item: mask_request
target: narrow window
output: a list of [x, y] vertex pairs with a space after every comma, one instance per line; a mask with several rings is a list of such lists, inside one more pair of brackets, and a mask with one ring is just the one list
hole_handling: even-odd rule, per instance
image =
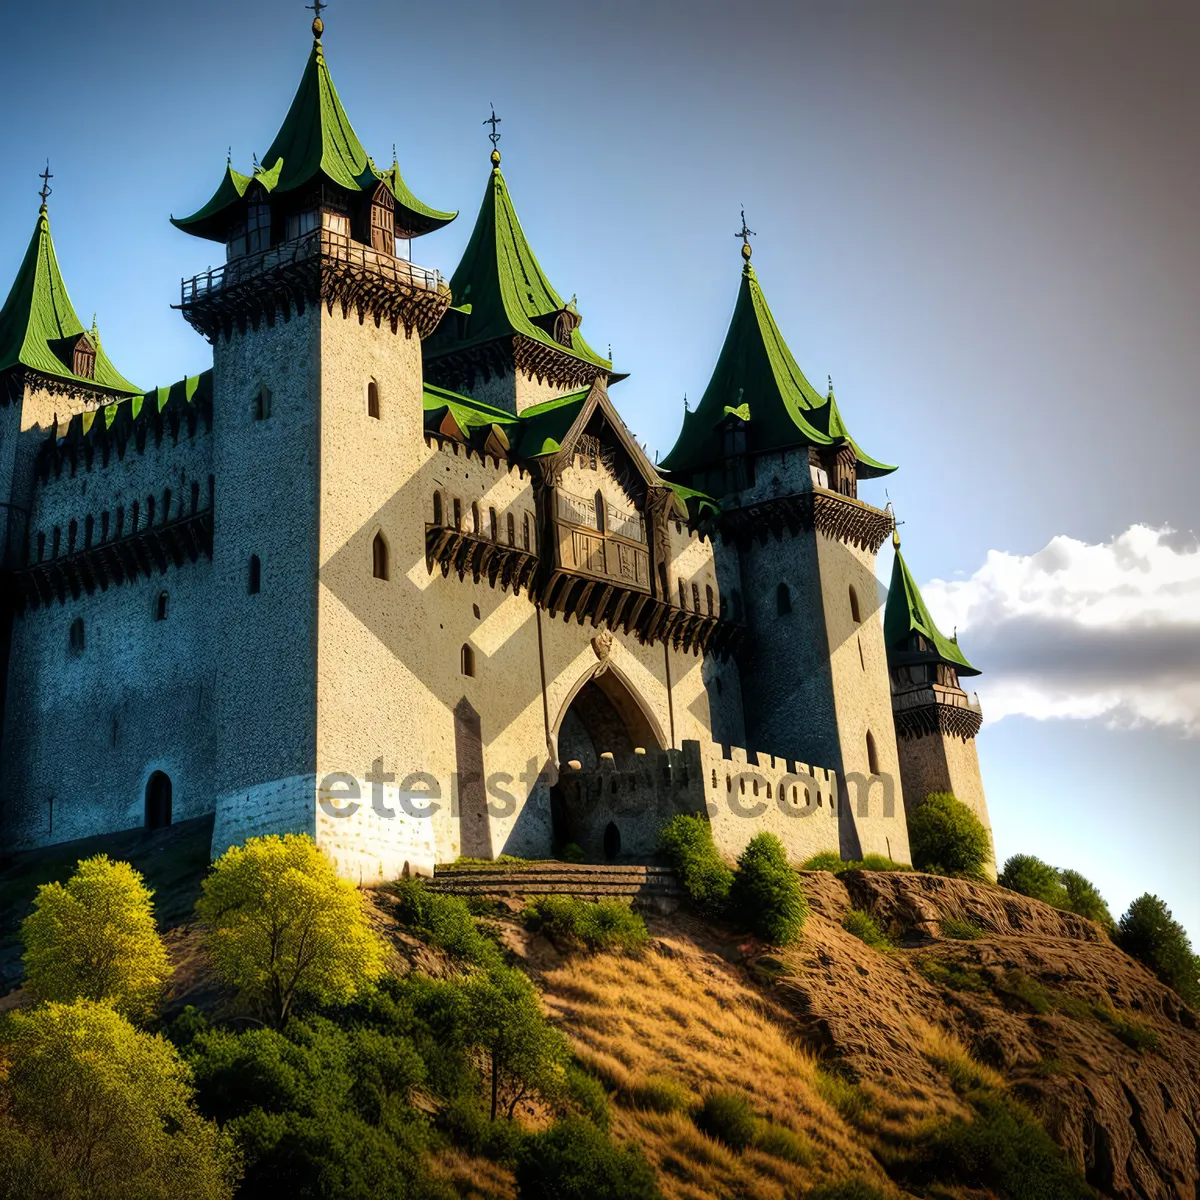
[[435, 491], [433, 498], [433, 524], [440, 526], [443, 524], [443, 504], [442, 497], [440, 492]]
[[76, 520], [71, 520], [69, 524], [68, 535], [68, 554], [73, 554], [75, 550], [78, 530], [78, 525]]
[[369, 243], [374, 251], [395, 257], [395, 199], [386, 185], [382, 184], [376, 190], [370, 205], [369, 222]]
[[707, 612], [710, 616], [714, 615], [714, 593], [711, 585], [706, 585], [706, 598]]
[[490, 537], [493, 542], [498, 542], [499, 538], [499, 529], [498, 516], [495, 508], [490, 506], [489, 512]]
[[375, 419], [380, 419], [380, 409], [379, 390], [377, 382], [373, 379], [369, 381], [367, 391], [367, 406], [368, 416]]
[[602, 534], [606, 533], [606, 518], [604, 498], [599, 490], [595, 494], [594, 501], [595, 519], [596, 529]]
[[388, 577], [388, 549], [384, 538], [381, 532], [377, 532], [372, 542], [373, 574], [374, 578], [387, 581]]
[[462, 523], [462, 507], [460, 499], [456, 498], [453, 501], [453, 523], [455, 529], [461, 529]]
[[253, 555], [249, 559], [248, 576], [248, 595], [258, 595], [261, 589], [261, 564], [259, 556]]
[[859, 603], [855, 587], [849, 586], [849, 597], [851, 613], [854, 622], [857, 624], [861, 623]]
[[479, 504], [476, 502], [472, 502], [472, 533], [478, 536], [482, 534], [481, 517]]
[[256, 420], [264, 420], [270, 417], [272, 404], [272, 391], [263, 383], [259, 389], [255, 399], [254, 416]]
[[699, 588], [697, 583], [693, 582], [691, 586], [693, 609], [696, 613], [700, 613], [701, 609], [701, 605]]
[[468, 644], [464, 644], [461, 649], [460, 662], [461, 675], [469, 677], [474, 677], [475, 673], [475, 656], [472, 647]]
[[163, 494], [163, 511], [162, 515], [164, 523], [169, 522], [170, 519], [172, 492], [170, 488], [165, 488]]
[[101, 513], [101, 531], [100, 538], [102, 543], [108, 541], [110, 526], [110, 513], [106, 510]]
[[865, 672], [865, 661], [861, 641], [861, 636], [857, 639], [860, 662], [861, 669]]
[[679, 608], [686, 609], [686, 591], [684, 582], [681, 577], [678, 581]]
[[507, 534], [507, 542], [510, 547], [515, 547], [516, 543], [515, 526], [515, 520], [513, 514], [509, 513], [506, 518]]
[[153, 495], [147, 496], [146, 509], [146, 524], [148, 528], [153, 525], [155, 517], [155, 499]]
[[523, 545], [525, 550], [528, 551], [531, 549], [531, 529], [529, 515], [525, 514], [523, 520]]
[[77, 617], [72, 621], [69, 632], [69, 640], [70, 648], [74, 653], [78, 654], [82, 653], [85, 647], [85, 642], [84, 623], [82, 617]]
[[145, 795], [145, 826], [149, 829], [157, 829], [170, 826], [172, 819], [172, 786], [170, 778], [164, 772], [156, 771], [150, 777], [147, 783]]
[[781, 582], [778, 586], [777, 591], [777, 611], [779, 615], [786, 615], [791, 613], [792, 609], [790, 594], [790, 590], [786, 583]]
[[869, 730], [866, 735], [866, 744], [869, 774], [874, 775], [879, 774], [879, 769], [876, 746], [872, 733]]
[[116, 510], [116, 537], [121, 537], [124, 531], [124, 523], [125, 511], [123, 506], [119, 506]]
[[165, 621], [168, 613], [168, 594], [165, 590], [158, 594], [156, 603], [155, 616], [156, 621]]

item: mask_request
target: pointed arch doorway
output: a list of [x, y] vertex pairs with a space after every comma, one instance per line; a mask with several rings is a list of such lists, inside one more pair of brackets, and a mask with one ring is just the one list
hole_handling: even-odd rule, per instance
[[559, 764], [577, 760], [585, 771], [598, 767], [601, 754], [612, 752], [617, 769], [627, 768], [633, 764], [635, 749], [653, 750], [664, 748], [665, 743], [657, 722], [626, 680], [616, 669], [610, 667], [583, 680], [565, 704], [556, 726]]

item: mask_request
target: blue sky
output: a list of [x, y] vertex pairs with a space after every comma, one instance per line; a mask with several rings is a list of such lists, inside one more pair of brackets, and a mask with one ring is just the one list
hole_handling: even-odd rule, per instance
[[[685, 395], [699, 399], [723, 337], [737, 289], [739, 207], [746, 207], [760, 280], [796, 356], [814, 383], [833, 375], [843, 415], [867, 451], [902, 468], [866, 498], [896, 503], [910, 567], [927, 583], [938, 619], [959, 624], [988, 716], [979, 746], [1000, 855], [1029, 851], [1093, 876], [1117, 911], [1144, 889], [1159, 892], [1200, 941], [1200, 890], [1191, 860], [1200, 841], [1198, 647], [1200, 554], [1185, 533], [1197, 525], [1200, 248], [1193, 215], [1200, 210], [1200, 81], [1191, 62], [1200, 30], [1195, 7], [1098, 3], [858, 4], [651, 2], [577, 6], [532, 2], [415, 6], [336, 0], [325, 13], [327, 60], [360, 138], [380, 161], [396, 142], [407, 183], [430, 205], [464, 211], [460, 221], [414, 245], [414, 259], [451, 274], [487, 181], [489, 104], [500, 114], [505, 173], [526, 230], [558, 291], [577, 294], [586, 336], [632, 375], [613, 395], [628, 423], [653, 451], [672, 445]], [[220, 257], [220, 248], [174, 231], [166, 217], [194, 210], [216, 187], [228, 147], [243, 170], [271, 143], [311, 45], [303, 5], [286, 2], [87, 5], [73, 1], [7, 13], [10, 60], [6, 65], [0, 280], [13, 275], [36, 217], [38, 171], [51, 158], [53, 231], [74, 302], [85, 320], [97, 310], [106, 347], [121, 371], [148, 387], [209, 366], [210, 350], [171, 310], [180, 282]], [[1160, 552], [1135, 551], [1133, 527], [1177, 531]], [[1095, 603], [1097, 585], [1133, 597], [1122, 609]]]

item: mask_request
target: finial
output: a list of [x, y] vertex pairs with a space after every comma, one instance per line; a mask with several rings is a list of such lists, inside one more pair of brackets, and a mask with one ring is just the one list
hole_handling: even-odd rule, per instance
[[483, 124], [492, 126], [488, 137], [492, 144], [491, 162], [495, 168], [499, 165], [501, 158], [498, 148], [498, 143], [501, 137], [497, 130], [497, 125], [503, 122], [496, 115], [493, 103], [490, 117], [484, 120]]
[[396, 143], [393, 143], [393, 168], [398, 167], [398, 157]]
[[49, 163], [47, 158], [45, 170], [39, 176], [42, 180], [42, 187], [39, 193], [41, 200], [41, 210], [44, 212], [47, 206], [47, 200], [53, 189], [49, 185], [49, 180], [54, 177], [49, 171]]
[[833, 387], [831, 374], [827, 376], [828, 384], [828, 395], [833, 396]]
[[686, 391], [683, 398], [684, 402], [685, 413], [690, 412], [689, 404]]
[[227, 167], [231, 167], [232, 157], [232, 149], [230, 144], [227, 150]]
[[748, 264], [752, 254], [752, 249], [749, 242], [750, 236], [756, 236], [755, 231], [749, 229], [746, 220], [744, 206], [741, 210], [741, 218], [742, 228], [734, 235], [743, 241], [742, 255]]
[[314, 0], [313, 4], [305, 6], [308, 10], [314, 11], [315, 15], [312, 25], [312, 32], [315, 40], [319, 41], [323, 33], [324, 27], [321, 17], [321, 11], [329, 5], [322, 0]]

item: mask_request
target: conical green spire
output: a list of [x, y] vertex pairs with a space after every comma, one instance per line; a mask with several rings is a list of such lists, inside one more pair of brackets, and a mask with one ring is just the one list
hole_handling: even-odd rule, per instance
[[[418, 236], [448, 224], [458, 213], [437, 211], [419, 201], [406, 186], [396, 163], [388, 172], [379, 172], [365, 151], [343, 107], [325, 61], [322, 42], [315, 40], [298, 88], [285, 119], [252, 179], [273, 194], [285, 194], [306, 186], [321, 177], [350, 192], [357, 193], [375, 189], [379, 182], [386, 183], [396, 199], [396, 227], [401, 236]], [[201, 237], [223, 240], [251, 180], [227, 167], [225, 176], [211, 200], [191, 216], [172, 220], [177, 227]]]
[[122, 394], [140, 394], [140, 390], [117, 371], [99, 343], [98, 333], [94, 336], [95, 364], [94, 379], [74, 375], [72, 351], [79, 335], [89, 336], [72, 305], [59, 267], [51, 235], [47, 209], [43, 204], [28, 248], [0, 315], [0, 372], [22, 367], [59, 379]]
[[[718, 361], [704, 395], [695, 410], [686, 414], [679, 439], [661, 463], [667, 471], [685, 471], [721, 461], [724, 455], [721, 427], [731, 415], [746, 421], [748, 449], [761, 452], [801, 445], [824, 447], [851, 441], [831, 396], [823, 397], [804, 376], [776, 323], [751, 262], [748, 242], [743, 249], [744, 262], [736, 305]], [[862, 478], [885, 474], [896, 469], [866, 456], [855, 446]]]
[[467, 316], [463, 336], [459, 336], [458, 323], [447, 318], [426, 345], [430, 359], [499, 339], [520, 335], [549, 346], [608, 372], [612, 365], [589, 346], [576, 327], [571, 334], [571, 346], [561, 345], [536, 321], [564, 311], [577, 318], [574, 302], [566, 306], [543, 272], [523, 232], [496, 155], [471, 238], [450, 283], [454, 306]]
[[885, 644], [889, 657], [908, 652], [908, 640], [913, 633], [922, 634], [931, 644], [933, 654], [941, 660], [956, 667], [960, 676], [980, 674], [962, 654], [955, 639], [947, 638], [939, 631], [901, 554], [897, 536], [893, 569], [884, 618], [884, 632]]

